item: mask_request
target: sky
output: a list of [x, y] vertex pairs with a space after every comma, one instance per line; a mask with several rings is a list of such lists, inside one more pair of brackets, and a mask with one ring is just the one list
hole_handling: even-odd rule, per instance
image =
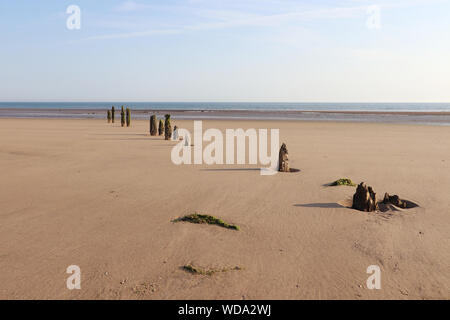
[[[0, 0], [0, 101], [162, 101], [273, 102], [450, 102], [450, 0], [220, 0], [52, 0]], [[80, 9], [80, 20], [66, 9], [72, 4]], [[80, 22], [79, 29], [73, 27], [76, 21]]]

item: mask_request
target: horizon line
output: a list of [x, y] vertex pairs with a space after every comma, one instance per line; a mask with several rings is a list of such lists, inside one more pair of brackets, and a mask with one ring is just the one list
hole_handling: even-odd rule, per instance
[[398, 102], [386, 101], [379, 102], [363, 101], [350, 102], [348, 101], [240, 101], [236, 100], [230, 101], [191, 101], [187, 100], [173, 101], [162, 101], [150, 100], [146, 101], [142, 100], [138, 101], [116, 100], [95, 100], [91, 101], [87, 100], [82, 101], [74, 100], [60, 100], [56, 101], [42, 100], [24, 101], [16, 100], [18, 101], [10, 100], [0, 100], [0, 103], [222, 103], [264, 103], [271, 104], [275, 103], [300, 104], [310, 103], [321, 104], [330, 104], [335, 103], [344, 104], [360, 104], [364, 103], [369, 104], [402, 104], [407, 103], [422, 104], [426, 103], [433, 104], [446, 104], [450, 103], [450, 101], [435, 102], [427, 101], [396, 101]]

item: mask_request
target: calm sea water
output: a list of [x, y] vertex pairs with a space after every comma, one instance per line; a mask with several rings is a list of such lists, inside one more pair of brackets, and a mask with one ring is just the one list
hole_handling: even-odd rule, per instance
[[410, 112], [433, 111], [445, 111], [450, 112], [450, 103], [248, 103], [232, 102], [234, 103], [216, 102], [0, 102], [0, 109], [8, 109], [6, 108], [18, 109], [104, 109], [110, 108], [113, 105], [117, 107], [123, 105], [136, 110], [154, 110], [158, 109], [171, 110], [273, 110], [281, 110], [330, 111], [406, 111]]

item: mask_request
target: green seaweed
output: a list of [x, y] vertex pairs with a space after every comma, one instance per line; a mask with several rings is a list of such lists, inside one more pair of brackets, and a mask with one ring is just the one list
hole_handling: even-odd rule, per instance
[[231, 225], [218, 218], [209, 215], [205, 215], [196, 213], [189, 215], [173, 220], [173, 222], [178, 222], [182, 221], [187, 222], [198, 224], [204, 224], [217, 225], [225, 228], [234, 230], [239, 231], [240, 229], [239, 227], [235, 225]]
[[355, 186], [357, 185], [353, 183], [351, 179], [346, 178], [342, 178], [340, 179], [339, 179], [330, 184], [330, 186]]
[[226, 272], [232, 270], [242, 270], [242, 268], [238, 266], [230, 268], [214, 269], [206, 269], [194, 266], [191, 264], [187, 264], [182, 267], [183, 270], [189, 273], [197, 275], [202, 275], [211, 276], [216, 273], [222, 272]]

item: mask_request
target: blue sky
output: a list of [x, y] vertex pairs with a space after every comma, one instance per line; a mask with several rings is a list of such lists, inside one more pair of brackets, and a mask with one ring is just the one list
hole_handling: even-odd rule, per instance
[[[321, 0], [317, 1], [285, 0], [145, 0], [128, 1], [114, 0], [31, 1], [27, 0], [0, 0], [0, 101], [241, 101], [318, 102], [450, 102], [450, 0]], [[70, 30], [65, 26], [69, 15], [65, 11], [70, 4], [81, 8], [81, 30]], [[369, 6], [380, 8], [380, 28], [368, 28]]]

